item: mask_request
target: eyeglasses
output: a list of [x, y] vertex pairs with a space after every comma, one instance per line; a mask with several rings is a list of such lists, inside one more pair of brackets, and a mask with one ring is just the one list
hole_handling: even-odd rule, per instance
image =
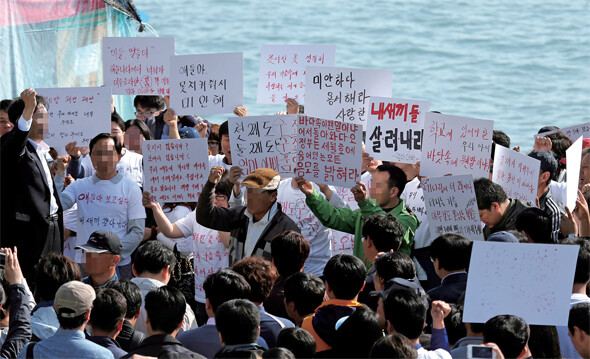
[[208, 146], [219, 146], [220, 144], [220, 142], [216, 141], [208, 141]]
[[137, 111], [133, 113], [137, 116], [143, 116], [148, 117], [158, 111], [141, 112], [137, 112]]
[[215, 198], [215, 200], [220, 201], [224, 201], [228, 200], [228, 197], [224, 195], [216, 195]]

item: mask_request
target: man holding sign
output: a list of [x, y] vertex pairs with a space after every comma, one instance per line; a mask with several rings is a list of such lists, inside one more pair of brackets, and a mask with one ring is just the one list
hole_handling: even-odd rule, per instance
[[211, 199], [214, 186], [220, 181], [225, 170], [222, 166], [211, 167], [210, 175], [199, 197], [196, 212], [196, 218], [198, 223], [205, 227], [217, 230], [231, 232], [230, 255], [230, 266], [243, 258], [251, 256], [260, 256], [270, 261], [272, 260], [270, 245], [273, 238], [278, 234], [288, 230], [300, 231], [296, 224], [286, 215], [282, 211], [281, 206], [277, 201], [277, 191], [280, 181], [280, 175], [270, 168], [260, 168], [250, 173], [241, 183], [242, 187], [247, 187], [247, 205], [229, 208], [215, 207]]
[[311, 182], [299, 179], [298, 184], [300, 189], [306, 196], [306, 203], [323, 225], [330, 228], [355, 235], [353, 254], [364, 261], [368, 269], [373, 265], [365, 256], [362, 241], [362, 229], [365, 218], [375, 213], [391, 213], [400, 221], [404, 228], [404, 234], [401, 246], [398, 250], [410, 256], [416, 229], [418, 225], [417, 217], [407, 211], [404, 201], [399, 198], [405, 187], [407, 180], [405, 173], [399, 168], [391, 164], [383, 164], [378, 167], [371, 180], [370, 193], [370, 199], [367, 195], [366, 186], [361, 182], [351, 189], [359, 206], [359, 210], [354, 211], [348, 208], [336, 208], [331, 205], [314, 189]]

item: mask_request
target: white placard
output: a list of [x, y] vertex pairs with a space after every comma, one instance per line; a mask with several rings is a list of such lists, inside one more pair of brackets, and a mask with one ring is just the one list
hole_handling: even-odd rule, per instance
[[525, 244], [494, 242], [474, 242], [468, 274], [463, 322], [474, 323], [484, 323], [494, 316], [507, 314], [521, 317], [530, 325], [550, 325], [563, 326], [567, 325], [570, 305], [570, 299], [579, 246], [571, 245]]
[[435, 176], [472, 174], [474, 178], [484, 177], [489, 178], [493, 129], [493, 121], [439, 114], [428, 112], [425, 120], [420, 172], [422, 176]]
[[582, 124], [559, 129], [546, 132], [535, 135], [535, 137], [545, 137], [548, 135], [560, 132], [567, 136], [573, 141], [577, 140], [579, 137], [590, 138], [590, 122]]
[[207, 139], [170, 139], [168, 140], [150, 140], [142, 143], [144, 173], [143, 190], [151, 193], [152, 201], [163, 203], [180, 202], [196, 202], [201, 191], [208, 178], [209, 172], [208, 164]]
[[361, 173], [362, 137], [362, 127], [359, 125], [315, 118], [299, 114], [298, 118], [297, 155], [297, 175], [313, 182], [351, 188], [360, 180]]
[[66, 154], [65, 147], [68, 143], [76, 141], [78, 146], [89, 146], [90, 140], [100, 133], [110, 133], [111, 105], [111, 93], [109, 87], [82, 87], [78, 88], [36, 88], [37, 93], [46, 98], [49, 121], [49, 131], [45, 140], [49, 146], [54, 147], [60, 155]]
[[313, 116], [362, 125], [364, 129], [366, 126], [368, 98], [371, 96], [390, 97], [392, 92], [392, 70], [381, 70], [333, 67], [309, 66], [306, 68], [305, 85], [305, 113]]
[[105, 86], [112, 86], [112, 94], [125, 95], [168, 95], [170, 91], [170, 80], [169, 57], [174, 55], [174, 37], [103, 37], [102, 42], [103, 80]]
[[257, 103], [262, 104], [284, 104], [284, 100], [288, 98], [294, 99], [300, 104], [304, 104], [305, 80], [305, 66], [335, 66], [336, 45], [262, 45], [260, 60], [260, 66], [258, 84]]
[[424, 199], [426, 210], [428, 217], [431, 236], [435, 238], [446, 232], [454, 232], [462, 235], [471, 241], [484, 240], [474, 189], [473, 178], [471, 175], [461, 175], [459, 176], [431, 177], [422, 179], [422, 186], [424, 190]]
[[540, 161], [536, 159], [497, 144], [496, 143], [495, 150], [492, 181], [502, 186], [508, 198], [520, 199], [533, 205], [536, 203], [539, 178], [540, 172]]
[[566, 151], [566, 168], [567, 174], [566, 201], [566, 205], [572, 212], [576, 205], [576, 200], [578, 196], [578, 188], [582, 155], [583, 138], [579, 137]]
[[270, 116], [232, 117], [228, 121], [232, 159], [233, 164], [239, 166], [246, 175], [258, 168], [271, 168], [284, 177], [292, 177], [295, 169], [296, 144], [297, 136], [297, 115], [276, 115]]
[[212, 114], [232, 113], [237, 106], [243, 106], [243, 58], [241, 52], [229, 53], [207, 54], [175, 56], [170, 57], [171, 75], [171, 87], [170, 104], [178, 115]]
[[425, 114], [430, 110], [430, 102], [424, 101], [378, 97], [372, 96], [368, 107], [367, 136], [365, 151], [378, 160], [414, 164], [420, 161], [423, 139]]

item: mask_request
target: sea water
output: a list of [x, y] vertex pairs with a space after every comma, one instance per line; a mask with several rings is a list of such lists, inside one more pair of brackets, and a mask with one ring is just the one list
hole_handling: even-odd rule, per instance
[[[176, 51], [178, 55], [240, 51], [244, 53], [244, 106], [248, 107], [250, 115], [269, 114], [285, 110], [284, 106], [256, 104], [260, 49], [262, 44], [337, 44], [336, 66], [393, 70], [392, 97], [431, 101], [431, 109], [448, 114], [494, 120], [494, 128], [505, 131], [511, 138], [513, 146], [520, 145], [527, 149], [532, 148], [532, 135], [545, 125], [569, 126], [590, 121], [590, 0], [557, 1], [507, 0], [483, 1], [428, 1], [424, 0], [390, 1], [351, 1], [347, 0], [297, 1], [210, 0], [134, 0], [137, 8], [150, 15], [149, 23], [160, 36], [174, 36]], [[219, 124], [229, 115], [202, 116]]]

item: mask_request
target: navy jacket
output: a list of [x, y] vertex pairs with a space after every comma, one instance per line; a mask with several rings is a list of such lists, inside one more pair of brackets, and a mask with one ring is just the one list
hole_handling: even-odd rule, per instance
[[443, 279], [440, 286], [433, 288], [427, 292], [433, 301], [436, 300], [442, 300], [448, 303], [457, 303], [460, 296], [465, 292], [467, 283], [467, 273], [463, 272], [458, 273], [449, 275]]

